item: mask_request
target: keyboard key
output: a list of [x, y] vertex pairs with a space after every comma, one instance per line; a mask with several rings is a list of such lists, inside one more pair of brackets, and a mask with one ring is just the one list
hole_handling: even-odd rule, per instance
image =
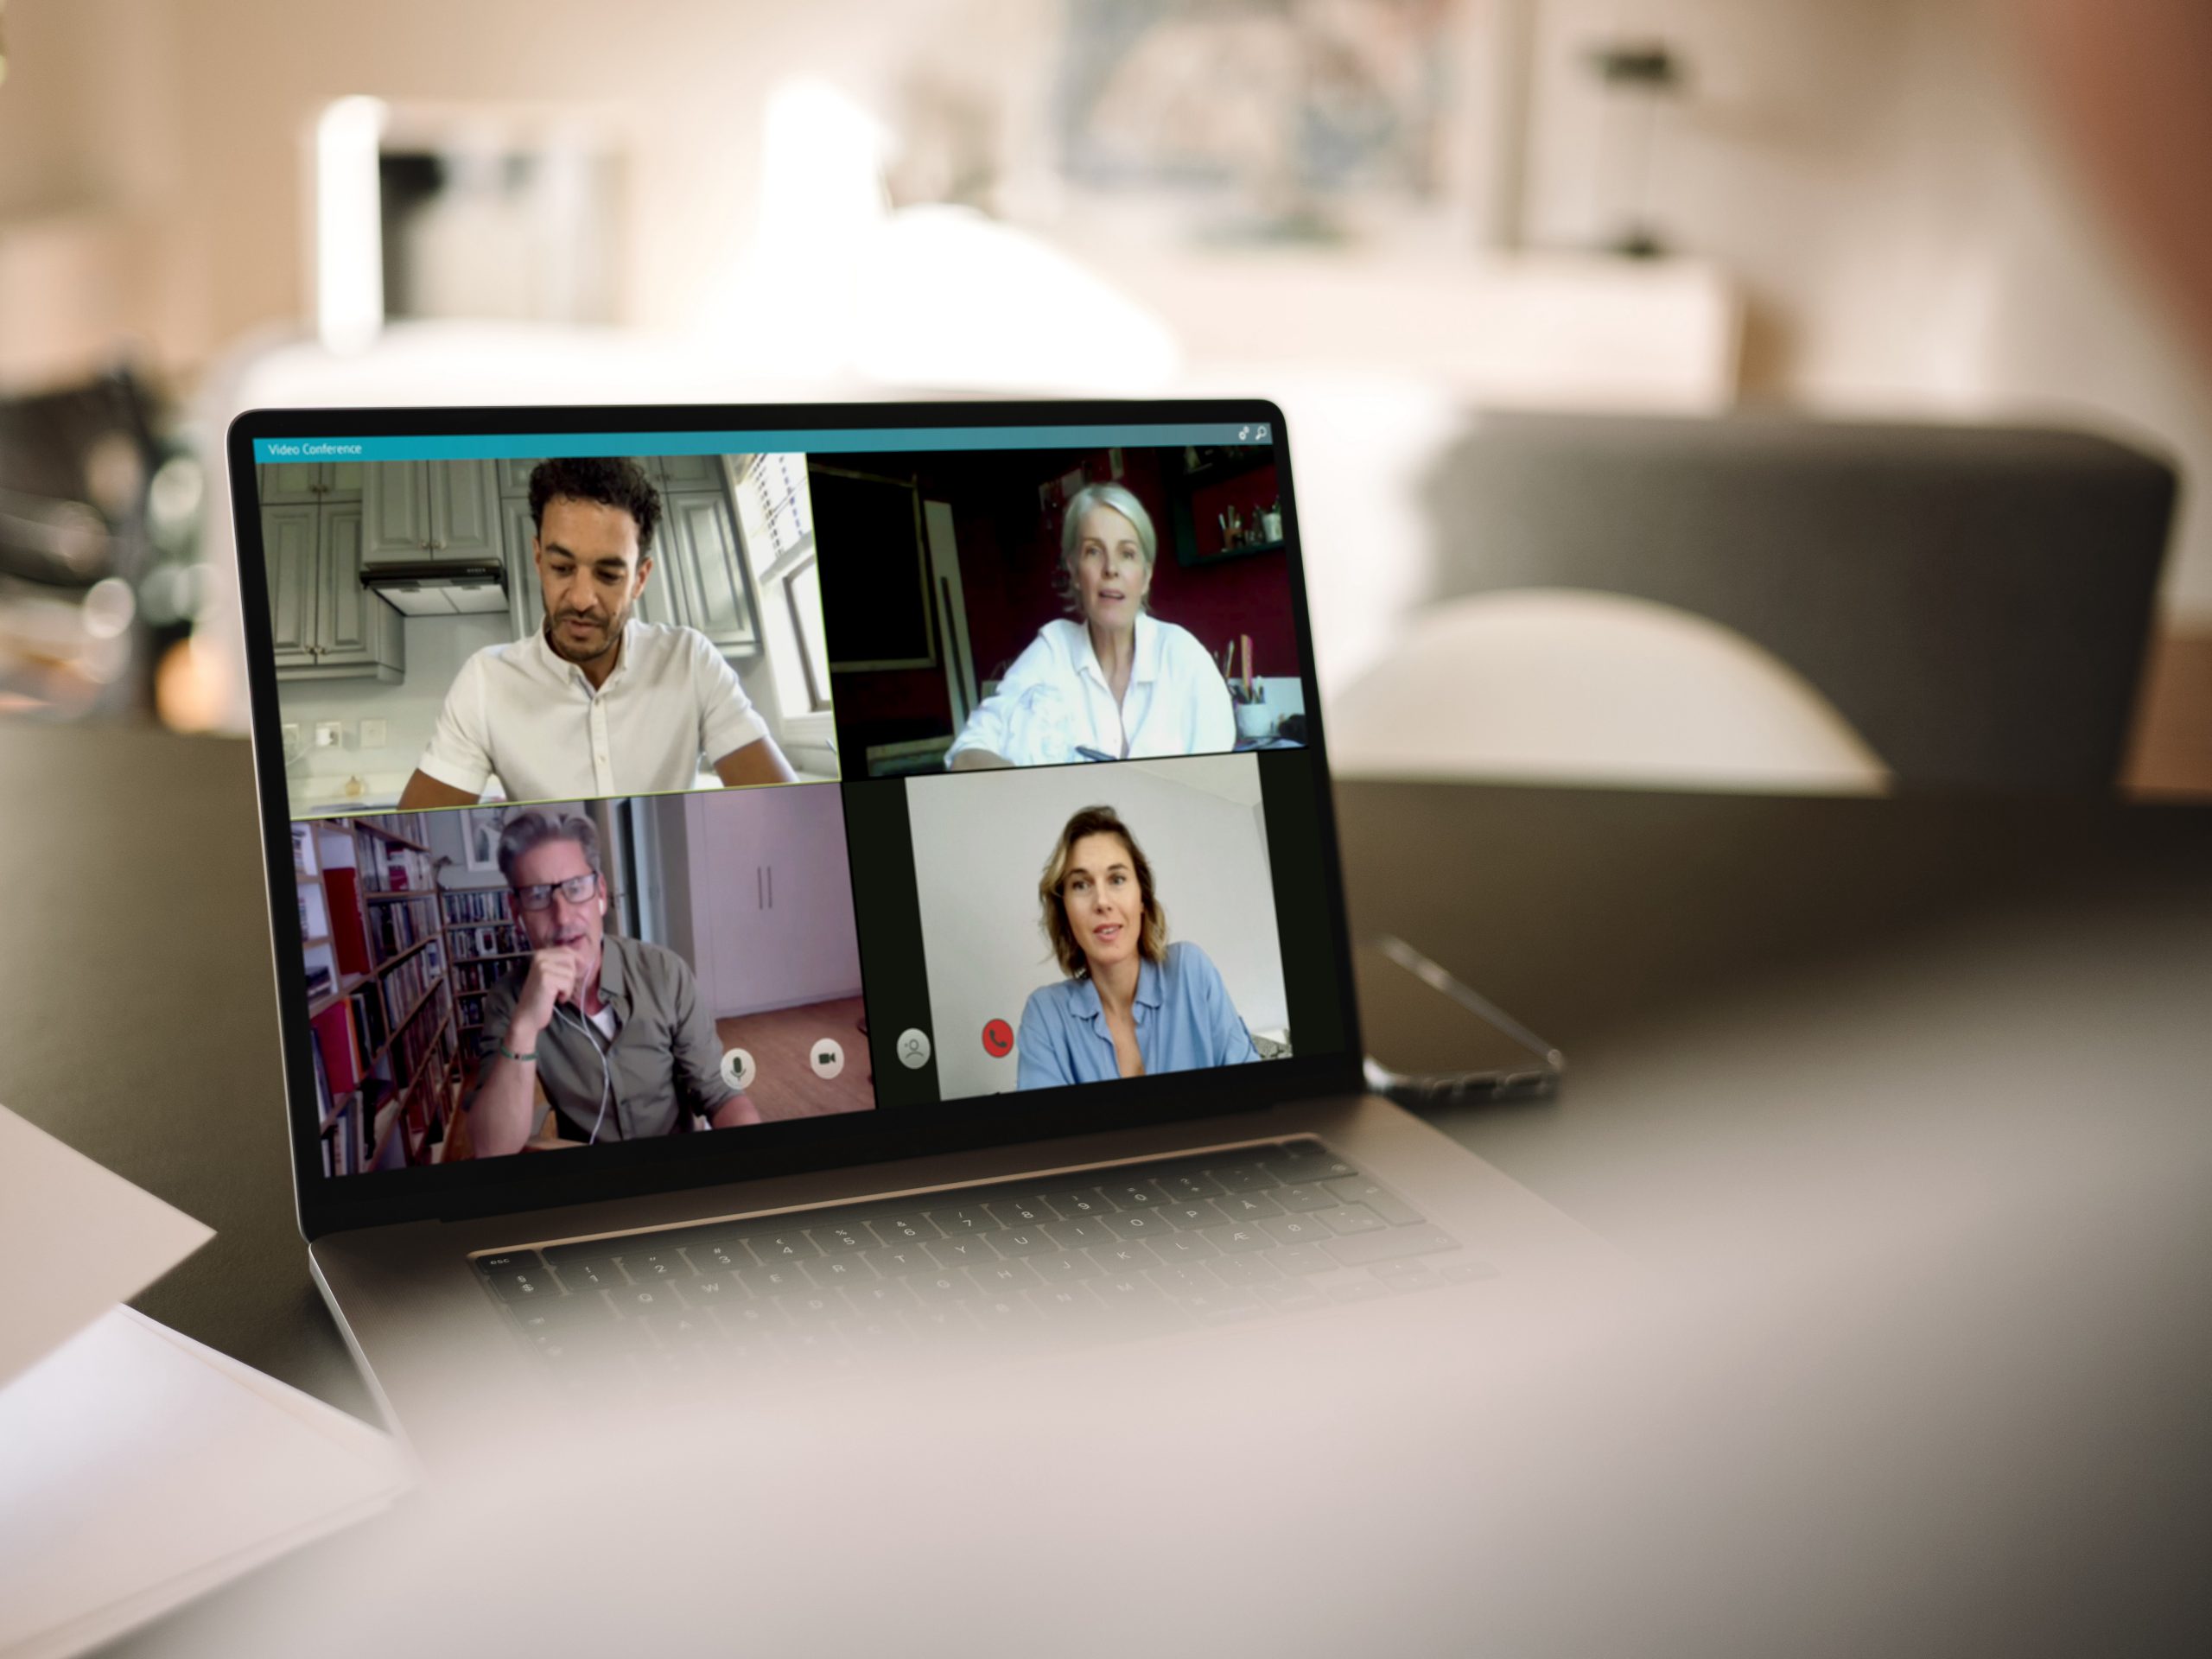
[[753, 1265], [755, 1260], [741, 1240], [723, 1239], [684, 1246], [684, 1253], [698, 1271], [733, 1270]]
[[747, 1240], [750, 1248], [761, 1262], [772, 1266], [813, 1257], [820, 1254], [819, 1249], [803, 1230], [791, 1230], [755, 1236]]
[[514, 1250], [482, 1255], [474, 1258], [478, 1270], [488, 1277], [509, 1271], [525, 1268], [536, 1269], [543, 1266], [534, 1250]]
[[865, 1282], [878, 1278], [875, 1268], [861, 1255], [839, 1255], [822, 1258], [803, 1264], [805, 1274], [817, 1287], [826, 1287]]
[[1301, 1277], [1311, 1277], [1336, 1271], [1339, 1266], [1334, 1258], [1321, 1249], [1309, 1245], [1281, 1246], [1265, 1252], [1267, 1258], [1286, 1274]]
[[1031, 1265], [1046, 1284], [1067, 1284], [1102, 1276], [1107, 1270], [1084, 1251], [1065, 1251], [1028, 1258]]
[[868, 1224], [885, 1244], [896, 1246], [903, 1243], [918, 1243], [941, 1236], [941, 1231], [926, 1216], [917, 1213], [873, 1218]]
[[1074, 1221], [1116, 1212], [1118, 1206], [1096, 1191], [1088, 1189], [1047, 1189], [1039, 1196], [1063, 1220]]
[[1097, 1190], [1120, 1208], [1147, 1208], [1166, 1201], [1166, 1195], [1148, 1179], [1103, 1183]]
[[1205, 1293], [1219, 1288], [1222, 1281], [1202, 1267], [1192, 1265], [1163, 1265], [1147, 1270], [1147, 1278], [1163, 1291], [1173, 1295]]
[[1202, 1199], [1173, 1201], [1159, 1207], [1154, 1213], [1163, 1216], [1180, 1229], [1197, 1229], [1220, 1224], [1228, 1218], [1217, 1206]]
[[886, 1314], [893, 1310], [913, 1306], [917, 1300], [911, 1287], [899, 1281], [878, 1279], [869, 1282], [847, 1285], [843, 1294], [857, 1313], [872, 1317]]
[[1134, 1238], [1168, 1235], [1173, 1230], [1172, 1224], [1165, 1217], [1150, 1209], [1132, 1209], [1103, 1219], [1103, 1225], [1117, 1239], [1125, 1241]]
[[1060, 1250], [1061, 1246], [1047, 1235], [1041, 1225], [1023, 1225], [991, 1236], [991, 1243], [1003, 1256], [1025, 1257]]
[[1316, 1183], [1287, 1185], [1269, 1195], [1288, 1211], [1303, 1211], [1334, 1206], [1342, 1200], [1328, 1187]]
[[1392, 1294], [1387, 1286], [1371, 1280], [1332, 1285], [1325, 1293], [1332, 1301], [1346, 1304], [1387, 1299]]
[[857, 1318], [838, 1323], [834, 1329], [857, 1353], [865, 1356], [893, 1353], [912, 1348], [918, 1340], [910, 1326], [894, 1313], [887, 1312], [879, 1316]]
[[1109, 1275], [1140, 1273], [1158, 1263], [1160, 1259], [1142, 1241], [1094, 1247], [1087, 1253]]
[[986, 1207], [1002, 1226], [1011, 1229], [1034, 1229], [1058, 1217], [1039, 1198], [1025, 1197], [992, 1201]]
[[1178, 1299], [1181, 1305], [1202, 1324], [1211, 1325], [1233, 1322], [1258, 1317], [1267, 1309], [1255, 1288], [1243, 1286], [1220, 1286], [1210, 1291]]
[[953, 1269], [941, 1272], [934, 1275], [916, 1275], [902, 1281], [911, 1289], [919, 1301], [925, 1303], [975, 1300], [982, 1294], [980, 1289], [963, 1270]]
[[1205, 1237], [1224, 1254], [1236, 1254], [1267, 1249], [1277, 1242], [1252, 1224], [1229, 1224], [1202, 1230], [1199, 1236]]
[[1262, 1220], [1257, 1225], [1282, 1245], [1316, 1245], [1337, 1236], [1332, 1229], [1312, 1215], [1287, 1215]]
[[1151, 1248], [1162, 1261], [1172, 1264], [1195, 1262], [1218, 1255], [1220, 1251], [1211, 1241], [1197, 1233], [1179, 1232], [1148, 1240]]
[[939, 1265], [918, 1243], [895, 1246], [886, 1246], [867, 1253], [863, 1257], [884, 1277], [898, 1278], [918, 1273], [936, 1271]]
[[1439, 1273], [1415, 1260], [1396, 1260], [1376, 1264], [1370, 1270], [1378, 1281], [1386, 1284], [1395, 1293], [1405, 1293], [1442, 1287], [1446, 1281]]
[[679, 1249], [664, 1249], [624, 1253], [620, 1258], [620, 1264], [634, 1282], [645, 1282], [656, 1279], [687, 1276], [694, 1270]]
[[1307, 1312], [1327, 1306], [1329, 1300], [1322, 1292], [1301, 1280], [1280, 1280], [1252, 1287], [1263, 1306], [1274, 1312], [1289, 1313]]
[[572, 1293], [616, 1288], [628, 1282], [611, 1256], [594, 1259], [578, 1259], [560, 1264], [556, 1271], [562, 1285]]
[[512, 1304], [557, 1298], [561, 1294], [561, 1287], [555, 1275], [532, 1255], [527, 1258], [510, 1258], [510, 1265], [486, 1273], [486, 1281], [500, 1300]]
[[1230, 1193], [1248, 1192], [1279, 1185], [1276, 1177], [1254, 1160], [1222, 1165], [1209, 1168], [1205, 1173], [1218, 1184], [1224, 1192]]
[[617, 1309], [627, 1317], [635, 1318], [656, 1313], [664, 1313], [681, 1306], [680, 1299], [664, 1285], [652, 1283], [630, 1286], [610, 1294], [610, 1300]]
[[1334, 1238], [1323, 1248], [1344, 1266], [1370, 1265], [1378, 1262], [1457, 1249], [1457, 1243], [1440, 1230], [1427, 1224], [1395, 1229], [1380, 1224], [1381, 1230]]
[[1209, 1269], [1222, 1283], [1233, 1286], [1253, 1285], [1276, 1281], [1281, 1277], [1280, 1271], [1260, 1253], [1245, 1253], [1224, 1256], [1208, 1264]]
[[1102, 1217], [1087, 1217], [1051, 1224], [1046, 1229], [1046, 1233], [1064, 1249], [1071, 1249], [1109, 1244], [1116, 1242], [1115, 1236], [1107, 1228]]
[[737, 1278], [752, 1295], [761, 1298], [770, 1298], [809, 1288], [811, 1281], [807, 1279], [800, 1265], [779, 1263], [739, 1270]]
[[1217, 1201], [1224, 1216], [1231, 1222], [1250, 1221], [1284, 1214], [1283, 1207], [1271, 1197], [1252, 1193], [1237, 1193], [1226, 1196]]
[[739, 1286], [734, 1274], [727, 1273], [702, 1274], [680, 1282], [680, 1292], [683, 1300], [689, 1306], [696, 1307], [709, 1306], [724, 1300], [742, 1299], [747, 1293]]
[[511, 1308], [519, 1327], [534, 1338], [541, 1332], [571, 1332], [592, 1326], [607, 1327], [616, 1324], [617, 1315], [606, 1297], [594, 1291], [575, 1295], [550, 1297]]
[[1390, 1225], [1408, 1225], [1419, 1223], [1424, 1218], [1405, 1202], [1372, 1181], [1362, 1177], [1336, 1179], [1327, 1184], [1329, 1189], [1343, 1205], [1366, 1205]]
[[1040, 1286], [1027, 1292], [1027, 1298], [1045, 1319], [1054, 1321], [1073, 1320], [1098, 1313], [1101, 1306], [1087, 1287], [1079, 1283]]
[[849, 1305], [834, 1292], [823, 1291], [796, 1292], [776, 1299], [776, 1306], [793, 1326], [804, 1326], [845, 1316]]
[[1261, 1162], [1280, 1181], [1287, 1185], [1325, 1181], [1336, 1179], [1357, 1177], [1360, 1173], [1351, 1165], [1324, 1149], [1317, 1141], [1292, 1142], [1262, 1157]]
[[786, 1321], [785, 1313], [772, 1300], [755, 1300], [739, 1302], [725, 1302], [714, 1310], [713, 1317], [734, 1339], [745, 1340], [766, 1331], [782, 1326]]
[[1333, 1230], [1340, 1234], [1351, 1234], [1371, 1232], [1385, 1229], [1388, 1225], [1378, 1214], [1363, 1205], [1343, 1205], [1313, 1213], [1317, 1218], [1325, 1223]]
[[940, 1267], [950, 1268], [996, 1259], [999, 1254], [989, 1239], [982, 1236], [954, 1236], [934, 1241], [922, 1248]]
[[861, 1224], [855, 1222], [818, 1225], [807, 1230], [810, 1237], [825, 1255], [856, 1252], [873, 1248], [877, 1241]]
[[1034, 1270], [1024, 1261], [1008, 1259], [969, 1267], [969, 1276], [988, 1295], [1005, 1296], [1038, 1286], [1042, 1282]]
[[1221, 1183], [1203, 1173], [1193, 1172], [1185, 1172], [1157, 1178], [1160, 1185], [1171, 1199], [1200, 1199], [1218, 1194], [1224, 1190]]
[[648, 1332], [664, 1348], [688, 1348], [719, 1335], [705, 1313], [686, 1310], [656, 1313], [646, 1318], [644, 1323]]
[[939, 1299], [905, 1311], [901, 1317], [919, 1339], [926, 1343], [941, 1344], [953, 1343], [974, 1337], [977, 1326], [963, 1301]]
[[983, 1204], [977, 1203], [931, 1211], [929, 1217], [948, 1236], [956, 1236], [999, 1230], [1001, 1224]]

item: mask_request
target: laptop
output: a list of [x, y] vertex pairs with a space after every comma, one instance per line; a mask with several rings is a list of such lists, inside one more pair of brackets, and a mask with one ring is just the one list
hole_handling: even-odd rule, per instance
[[772, 1378], [870, 1378], [921, 1364], [985, 1365], [1128, 1342], [1207, 1344], [1278, 1321], [1466, 1320], [1591, 1253], [1588, 1235], [1416, 1118], [1366, 1090], [1288, 436], [1274, 404], [1243, 401], [261, 410], [238, 418], [228, 442], [296, 1204], [315, 1278], [388, 1415], [424, 1448], [469, 1443], [493, 1399], [559, 1414], [613, 1389], [704, 1395]]

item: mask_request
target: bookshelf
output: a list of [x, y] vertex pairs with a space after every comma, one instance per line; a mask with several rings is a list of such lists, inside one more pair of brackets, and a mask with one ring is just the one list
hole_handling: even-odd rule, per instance
[[422, 814], [321, 819], [291, 825], [326, 1173], [340, 1174], [441, 1161], [458, 1096], [460, 1039], [440, 893]]
[[508, 890], [503, 888], [447, 890], [441, 894], [444, 931], [454, 984], [458, 1028], [465, 1049], [473, 1052], [476, 1033], [480, 1030], [484, 994], [526, 961], [531, 953]]

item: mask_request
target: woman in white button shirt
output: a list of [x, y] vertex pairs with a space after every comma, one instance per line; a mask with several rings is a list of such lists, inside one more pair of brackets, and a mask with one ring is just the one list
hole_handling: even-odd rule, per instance
[[1111, 483], [1089, 485], [1071, 499], [1063, 522], [1059, 589], [1076, 619], [1049, 622], [1013, 664], [995, 691], [973, 712], [947, 755], [952, 770], [1226, 752], [1235, 748], [1236, 723], [1227, 685], [1205, 647], [1187, 630], [1151, 616], [1147, 605], [1158, 544], [1149, 514], [1128, 488]]

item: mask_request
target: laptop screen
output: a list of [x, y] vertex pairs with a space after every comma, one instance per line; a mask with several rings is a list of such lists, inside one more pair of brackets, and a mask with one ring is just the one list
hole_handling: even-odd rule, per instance
[[234, 482], [290, 1090], [303, 1191], [497, 1187], [505, 1203], [735, 1174], [929, 1147], [980, 1125], [1024, 1139], [1113, 1122], [1129, 1107], [1178, 1114], [1261, 1103], [1350, 1076], [1351, 1036], [1296, 538], [1281, 416], [1260, 404], [1126, 410], [1113, 405], [784, 410], [362, 412], [246, 416], [232, 431]]

